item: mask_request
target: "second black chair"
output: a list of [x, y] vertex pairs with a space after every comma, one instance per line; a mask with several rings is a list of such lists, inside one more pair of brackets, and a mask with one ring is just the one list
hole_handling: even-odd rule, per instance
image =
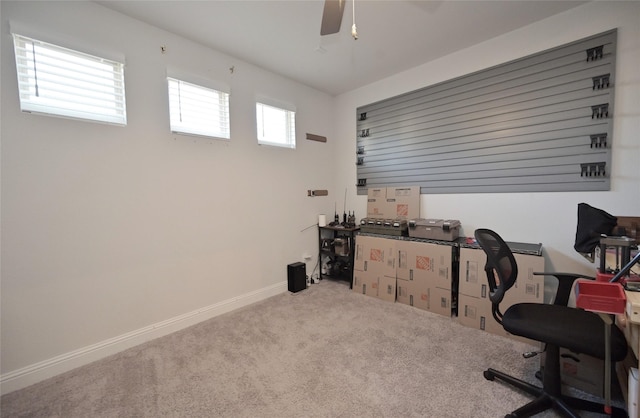
[[[601, 359], [605, 359], [605, 323], [601, 317], [595, 313], [567, 306], [573, 283], [576, 279], [585, 277], [576, 274], [558, 273], [551, 274], [558, 279], [558, 290], [553, 304], [519, 303], [510, 306], [503, 314], [500, 309], [500, 305], [506, 293], [515, 284], [518, 274], [517, 263], [509, 247], [497, 233], [488, 229], [479, 229], [474, 232], [476, 240], [487, 256], [485, 271], [489, 284], [493, 316], [509, 333], [545, 343], [546, 355], [542, 378], [543, 384], [539, 387], [491, 368], [484, 372], [485, 378], [489, 380], [498, 379], [530, 394], [536, 397], [533, 401], [507, 415], [506, 418], [529, 417], [548, 409], [553, 409], [568, 417], [580, 417], [574, 410], [582, 410], [605, 413], [604, 404], [563, 395], [561, 388], [561, 381], [559, 348], [563, 347], [577, 353], [581, 353]], [[624, 334], [614, 325], [611, 330], [610, 350], [612, 363], [626, 358], [627, 345]], [[613, 408], [613, 416], [626, 417], [625, 409]]]

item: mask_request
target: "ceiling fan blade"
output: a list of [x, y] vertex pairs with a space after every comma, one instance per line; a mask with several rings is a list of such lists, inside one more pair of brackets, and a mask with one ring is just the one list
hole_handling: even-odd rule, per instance
[[346, 0], [325, 0], [320, 34], [323, 35], [333, 34], [339, 32], [343, 15]]

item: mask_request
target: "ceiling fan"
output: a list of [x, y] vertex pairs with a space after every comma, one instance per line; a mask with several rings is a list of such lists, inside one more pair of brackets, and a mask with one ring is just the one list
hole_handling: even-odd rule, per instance
[[[346, 2], [346, 0], [325, 0], [320, 33], [322, 36], [336, 33], [339, 33]], [[357, 32], [355, 22], [355, 0], [352, 0], [353, 4], [354, 19], [352, 27], [352, 36], [357, 40]]]

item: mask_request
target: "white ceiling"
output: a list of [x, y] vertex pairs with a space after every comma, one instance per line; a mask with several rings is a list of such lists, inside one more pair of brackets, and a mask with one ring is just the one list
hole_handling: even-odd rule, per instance
[[339, 34], [319, 36], [324, 0], [266, 0], [258, 1], [236, 0], [182, 1], [97, 1], [104, 6], [210, 47], [214, 49], [333, 95], [338, 95], [508, 32], [580, 5], [587, 1], [513, 0], [492, 1], [414, 0], [355, 0], [355, 20], [359, 37], [357, 41], [351, 37], [352, 13], [352, 0], [347, 1]]

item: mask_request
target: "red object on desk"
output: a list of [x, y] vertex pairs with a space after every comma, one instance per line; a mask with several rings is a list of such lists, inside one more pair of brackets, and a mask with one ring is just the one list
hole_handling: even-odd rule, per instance
[[575, 289], [576, 297], [576, 306], [583, 309], [590, 311], [613, 314], [620, 314], [624, 313], [626, 305], [626, 297], [623, 287], [618, 283], [612, 283], [582, 279], [576, 281]]
[[[616, 273], [600, 273], [600, 269], [596, 269], [596, 281], [601, 282], [608, 282], [614, 277]], [[634, 282], [640, 282], [640, 276], [636, 274], [630, 274], [630, 275], [622, 277], [619, 281], [620, 284], [624, 286], [627, 281]]]
[[596, 281], [601, 282], [609, 282], [615, 275], [615, 273], [604, 273], [599, 270], [601, 269], [596, 269]]

